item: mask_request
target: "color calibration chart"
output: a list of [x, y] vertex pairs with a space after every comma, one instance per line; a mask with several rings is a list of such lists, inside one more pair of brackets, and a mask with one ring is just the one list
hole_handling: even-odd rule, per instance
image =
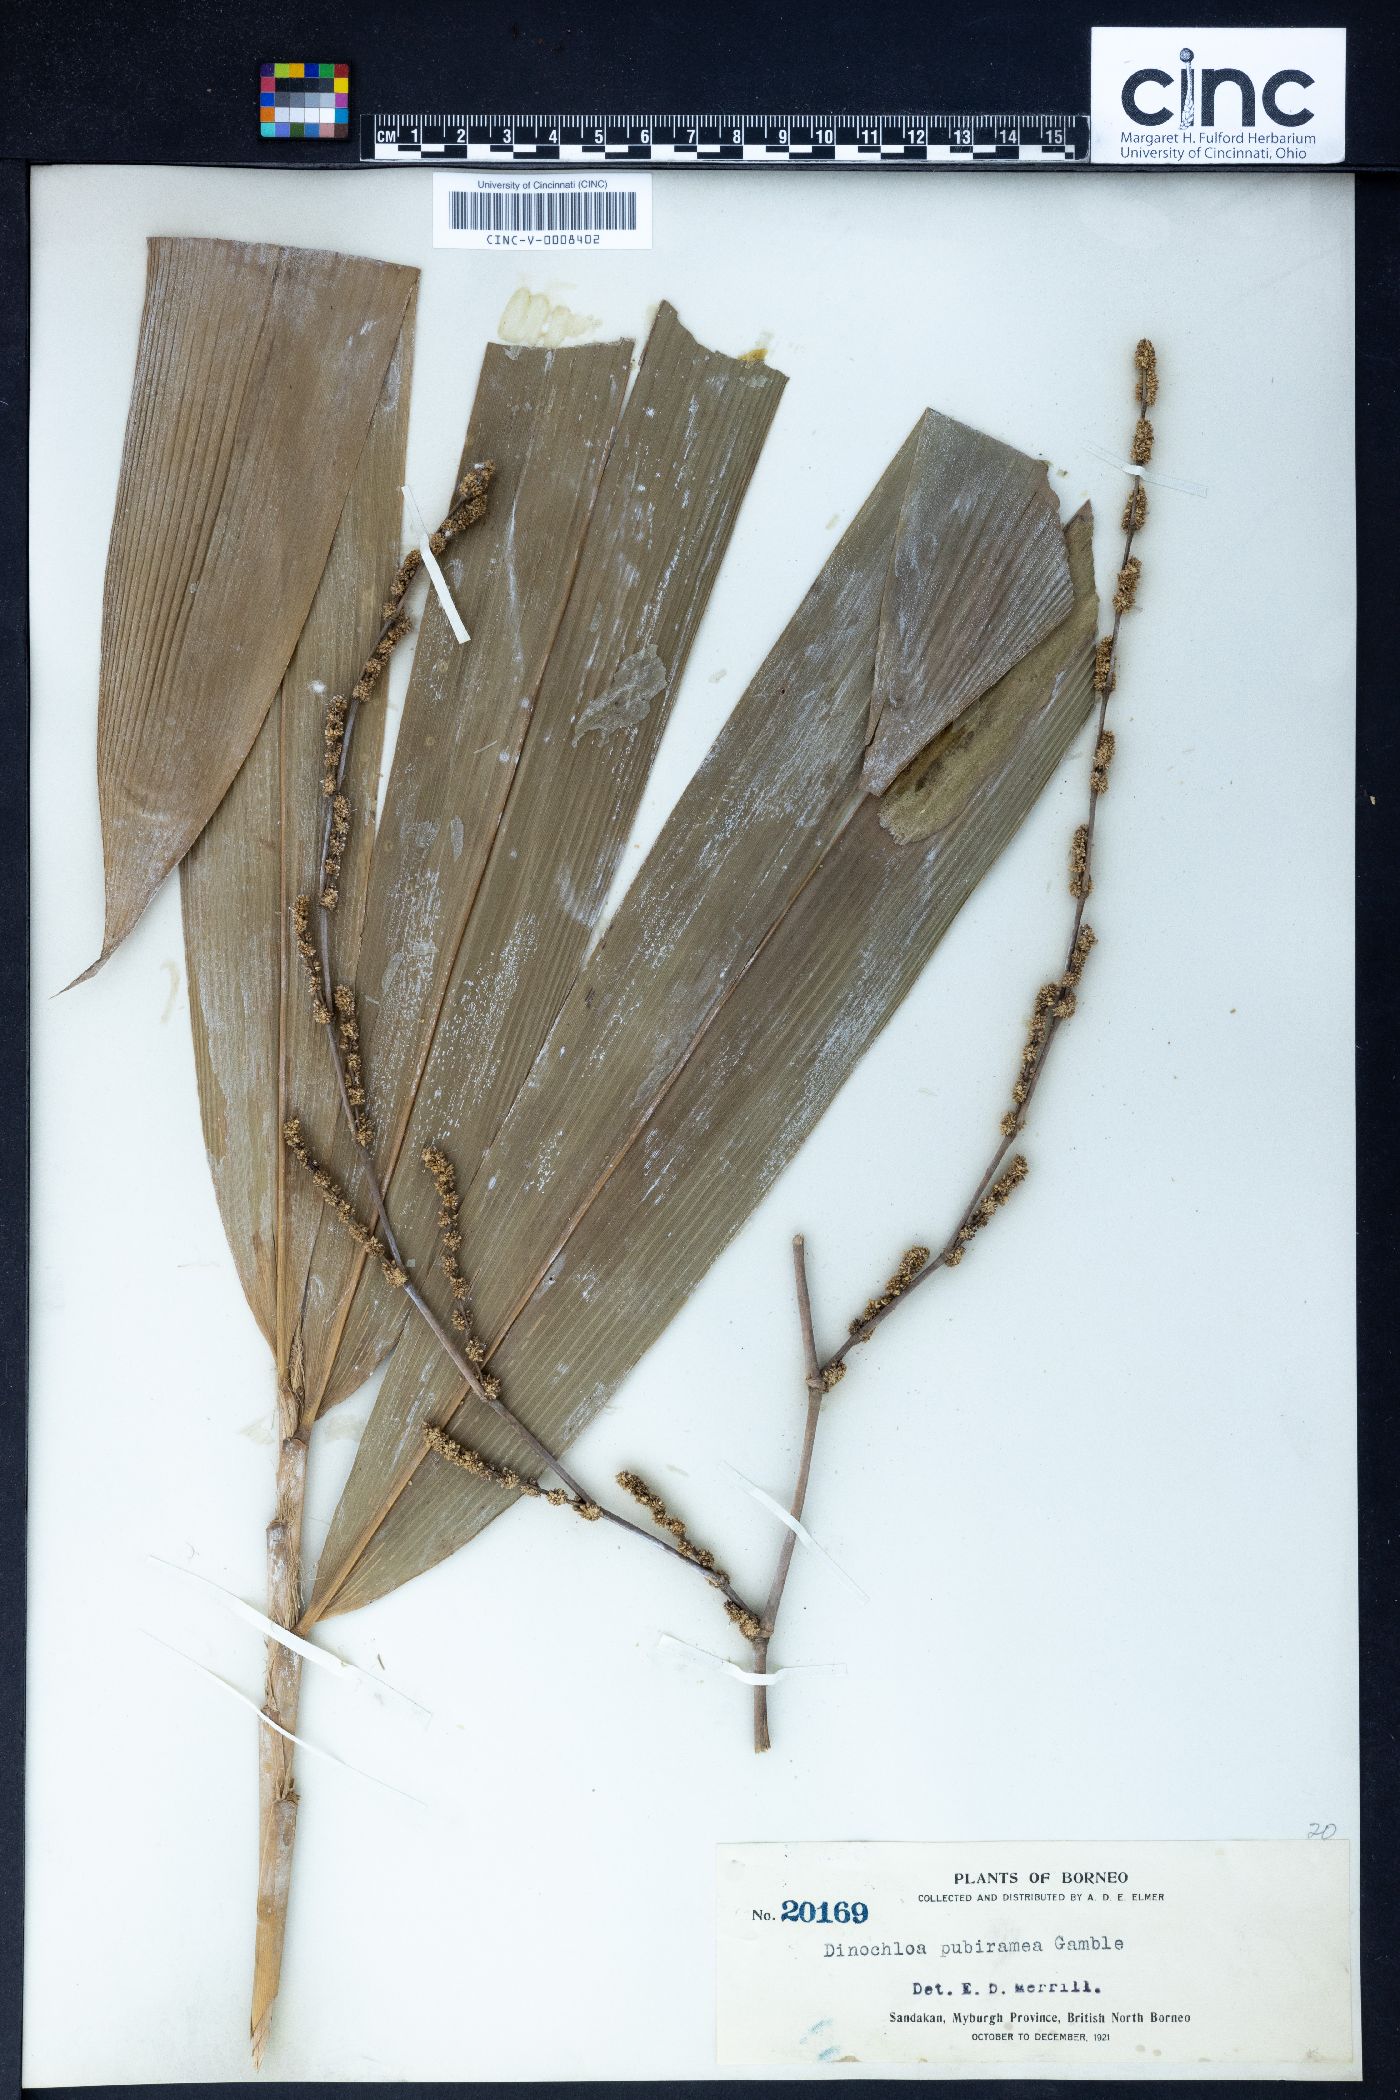
[[349, 65], [326, 62], [269, 62], [261, 66], [259, 106], [261, 136], [300, 139], [333, 139], [348, 136]]

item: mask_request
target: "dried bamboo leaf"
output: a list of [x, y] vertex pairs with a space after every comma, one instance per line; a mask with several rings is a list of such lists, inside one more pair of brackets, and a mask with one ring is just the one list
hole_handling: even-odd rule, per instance
[[218, 808], [266, 717], [317, 588], [417, 276], [413, 269], [319, 251], [200, 239], [156, 239], [149, 242], [146, 296], [105, 580], [98, 735], [98, 773], [105, 865], [104, 962]]
[[[1087, 513], [1073, 523], [1069, 554], [1076, 610], [947, 728], [881, 803], [861, 778], [875, 670], [892, 620], [909, 627], [921, 566], [907, 535], [948, 537], [948, 516], [908, 497], [912, 477], [939, 474], [935, 443], [946, 419], [925, 419], [902, 449], [751, 686], [677, 809], [543, 1045], [527, 1084], [464, 1195], [462, 1216], [477, 1322], [515, 1407], [557, 1449], [578, 1433], [650, 1345], [815, 1122], [1037, 796], [1089, 709], [1095, 608]], [[499, 1492], [423, 1454], [422, 1422], [449, 1422], [461, 1387], [415, 1329], [392, 1363], [322, 1555], [311, 1614], [353, 1608], [436, 1563], [507, 1504]], [[486, 1455], [522, 1461], [523, 1452], [470, 1402], [460, 1421]], [[1026, 570], [1033, 590], [1045, 573], [1042, 547], [1033, 545]], [[1007, 532], [1018, 533], [1023, 507], [1010, 503]], [[960, 452], [975, 435], [950, 426]]]
[[878, 642], [865, 781], [877, 794], [966, 707], [1069, 615], [1074, 600], [1057, 505], [1042, 463], [932, 411], [924, 420], [889, 574], [889, 596]]
[[[322, 814], [323, 728], [327, 692], [348, 690], [378, 619], [384, 581], [398, 559], [415, 299], [410, 299], [319, 585], [276, 698], [235, 781], [181, 866], [181, 889], [197, 1078], [207, 1154], [224, 1225], [246, 1295], [285, 1380], [300, 1384], [301, 1324], [314, 1237], [323, 1207], [298, 1179], [284, 1181], [281, 1126], [289, 1110], [288, 1073], [297, 1073], [297, 1102], [332, 1130], [335, 1090], [332, 1067], [308, 1013], [290, 921], [292, 900], [313, 890]], [[384, 714], [378, 704], [364, 710], [345, 781], [353, 806], [366, 823], [372, 814], [383, 742]], [[353, 968], [368, 872], [368, 838], [354, 841], [341, 876], [336, 939], [347, 970]]]
[[[663, 303], [622, 415], [564, 613], [533, 692], [513, 681], [483, 704], [486, 767], [507, 775], [507, 796], [455, 804], [464, 831], [484, 836], [486, 854], [463, 901], [445, 992], [424, 1003], [400, 935], [405, 908], [378, 910], [379, 855], [371, 874], [370, 923], [385, 930], [361, 957], [361, 997], [372, 1082], [377, 1088], [408, 998], [436, 1032], [421, 1043], [391, 1144], [379, 1155], [400, 1240], [411, 1249], [429, 1241], [436, 1200], [417, 1163], [420, 1147], [449, 1129], [464, 1163], [481, 1157], [576, 975], [622, 850], [693, 639], [785, 381], [781, 373], [701, 347]], [[329, 1401], [352, 1389], [398, 1329], [402, 1304], [351, 1248], [344, 1264], [345, 1329]], [[398, 752], [385, 819], [385, 838], [398, 836]], [[402, 856], [383, 865], [386, 891], [404, 880]], [[502, 730], [501, 719], [525, 725], [525, 736]], [[457, 791], [480, 793], [479, 775]], [[524, 560], [524, 533], [510, 563]]]
[[[397, 1151], [466, 921], [480, 885], [575, 573], [624, 396], [633, 345], [627, 341], [565, 350], [488, 347], [465, 441], [461, 470], [489, 457], [497, 469], [487, 516], [444, 555], [444, 574], [474, 636], [460, 647], [435, 597], [426, 602], [396, 746], [390, 791], [374, 845], [357, 979], [372, 1110], [383, 1109], [377, 1152], [381, 1170]], [[343, 1327], [354, 1275], [353, 1250], [318, 1204], [322, 1227], [304, 1320], [310, 1393], [322, 1393]], [[393, 1338], [397, 1300], [358, 1358], [346, 1357], [345, 1388], [353, 1390]], [[299, 1101], [302, 1070], [317, 1079], [326, 1065], [323, 1046], [299, 1044], [292, 1060]], [[324, 1157], [339, 1122], [331, 1113], [306, 1117]]]
[[[301, 1179], [287, 1177], [281, 1133], [291, 1071], [303, 1078], [300, 1100], [332, 1124], [335, 1089], [330, 1061], [309, 1012], [291, 925], [291, 900], [314, 891], [324, 803], [326, 695], [349, 689], [362, 661], [365, 634], [378, 626], [385, 578], [398, 559], [415, 299], [411, 294], [318, 587], [277, 696], [234, 783], [180, 868], [200, 1108], [216, 1194], [245, 1292], [275, 1355], [279, 1389], [276, 1504], [268, 1533], [268, 1609], [279, 1623], [291, 1623], [300, 1607], [299, 1546], [307, 1446], [298, 1430], [305, 1384], [304, 1323], [322, 1207]], [[259, 1729], [259, 1858], [251, 2033], [255, 2061], [262, 2055], [279, 1986], [297, 1813], [291, 1742], [271, 1727]], [[382, 706], [369, 707], [351, 751], [344, 786], [365, 828], [371, 822], [385, 727]], [[368, 836], [359, 851], [353, 842], [338, 877], [337, 931], [340, 955], [353, 967], [368, 869]], [[296, 1730], [301, 1665], [284, 1646], [268, 1645], [266, 1708], [282, 1729]]]

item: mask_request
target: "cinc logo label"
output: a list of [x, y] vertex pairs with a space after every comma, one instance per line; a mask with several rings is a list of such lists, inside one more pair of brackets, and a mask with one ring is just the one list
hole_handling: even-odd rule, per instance
[[1092, 33], [1091, 100], [1093, 161], [1130, 165], [1295, 164], [1336, 162], [1345, 157], [1345, 29], [1241, 29], [1095, 28]]

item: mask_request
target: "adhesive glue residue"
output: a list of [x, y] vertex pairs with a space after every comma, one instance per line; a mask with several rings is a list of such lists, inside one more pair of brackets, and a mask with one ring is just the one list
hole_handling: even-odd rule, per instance
[[504, 343], [550, 348], [584, 336], [600, 325], [598, 317], [574, 312], [562, 303], [551, 303], [547, 296], [521, 287], [510, 297], [498, 323], [497, 334]]

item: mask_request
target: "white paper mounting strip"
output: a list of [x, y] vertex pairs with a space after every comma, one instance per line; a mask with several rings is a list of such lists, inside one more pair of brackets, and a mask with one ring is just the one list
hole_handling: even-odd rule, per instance
[[374, 1693], [384, 1692], [401, 1701], [426, 1718], [430, 1718], [429, 1711], [385, 1679], [377, 1678], [350, 1661], [320, 1647], [276, 1623], [256, 1608], [197, 1570], [182, 1567], [154, 1555], [147, 1555], [150, 1564], [199, 1583], [212, 1592], [228, 1611], [254, 1627], [266, 1638], [275, 1641], [303, 1659]]
[[770, 1494], [730, 1463], [729, 1468], [751, 1496], [794, 1533], [799, 1542], [823, 1560], [844, 1583], [864, 1602], [870, 1602], [868, 1594], [840, 1565], [800, 1521]]
[[358, 1777], [422, 1808], [427, 1808], [427, 1802], [352, 1764], [274, 1722], [255, 1701], [217, 1673], [143, 1627], [146, 1637], [169, 1652], [251, 1711], [262, 1725], [281, 1736], [296, 1747], [319, 1757]]
[[1200, 498], [1208, 496], [1208, 488], [1205, 484], [1164, 475], [1149, 468], [1122, 460], [1119, 455], [1086, 440], [1083, 448], [1103, 462], [1135, 478], [1140, 478], [1150, 486], [1165, 488]]
[[677, 1648], [721, 1671], [740, 1683], [752, 1686], [774, 1685], [786, 1676], [814, 1671], [845, 1675], [845, 1665], [841, 1663], [815, 1663], [788, 1665], [771, 1672], [751, 1672], [727, 1659], [663, 1631], [658, 1636], [658, 1646]]
[[452, 597], [446, 578], [431, 547], [429, 534], [411, 489], [405, 484], [402, 491], [419, 535], [418, 545], [425, 567], [441, 605], [459, 645], [470, 641], [470, 636]]

